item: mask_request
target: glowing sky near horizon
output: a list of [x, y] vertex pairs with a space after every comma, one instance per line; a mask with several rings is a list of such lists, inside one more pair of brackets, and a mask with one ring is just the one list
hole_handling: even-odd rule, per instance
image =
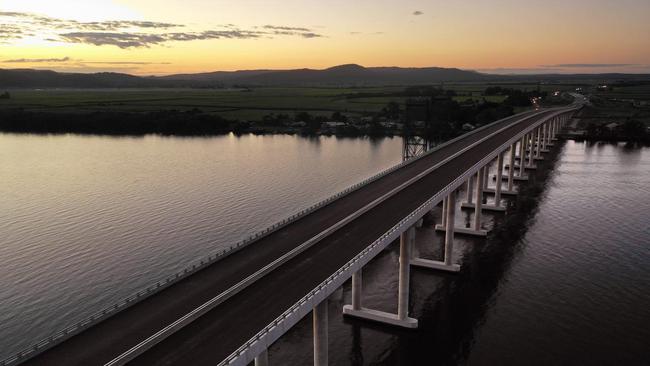
[[238, 0], [80, 0], [0, 0], [0, 68], [38, 68], [80, 72], [115, 71], [137, 74], [157, 74], [265, 68], [282, 69], [307, 67], [324, 68], [340, 64], [355, 63], [367, 66], [396, 66], [409, 67], [440, 66], [503, 73], [556, 72], [572, 73], [595, 72], [650, 73], [650, 1], [646, 0], [546, 0], [477, 0], [473, 1], [409, 0]]

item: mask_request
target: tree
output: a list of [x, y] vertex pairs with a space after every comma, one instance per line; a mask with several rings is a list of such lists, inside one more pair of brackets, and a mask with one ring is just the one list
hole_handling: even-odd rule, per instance
[[622, 130], [624, 137], [629, 138], [627, 139], [634, 140], [641, 139], [645, 138], [646, 132], [646, 128], [644, 123], [640, 121], [631, 119], [627, 119], [622, 126]]
[[386, 117], [389, 118], [395, 119], [399, 118], [400, 112], [400, 107], [398, 103], [394, 102], [390, 102], [387, 106], [382, 109], [381, 114]]
[[332, 121], [341, 122], [347, 122], [348, 120], [347, 116], [338, 111], [337, 111], [333, 113], [332, 112], [331, 119]]

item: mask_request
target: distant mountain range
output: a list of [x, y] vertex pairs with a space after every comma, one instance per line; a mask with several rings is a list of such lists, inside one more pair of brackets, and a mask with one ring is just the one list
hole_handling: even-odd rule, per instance
[[0, 69], [0, 89], [5, 88], [138, 88], [161, 87], [205, 87], [256, 86], [363, 86], [431, 84], [445, 82], [532, 81], [555, 80], [583, 80], [649, 79], [650, 75], [615, 74], [537, 75], [494, 75], [452, 68], [428, 67], [424, 68], [376, 67], [365, 67], [354, 64], [347, 64], [321, 70], [309, 69], [281, 70], [248, 70], [227, 72], [223, 71], [203, 73], [142, 77], [118, 73], [95, 73], [91, 74], [73, 73], [61, 73], [48, 70], [18, 69]]

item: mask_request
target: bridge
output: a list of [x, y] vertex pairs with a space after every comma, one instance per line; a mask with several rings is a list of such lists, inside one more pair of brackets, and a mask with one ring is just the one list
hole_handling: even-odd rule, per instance
[[[266, 229], [123, 300], [3, 361], [0, 365], [140, 365], [161, 364], [226, 365], [268, 365], [267, 348], [302, 318], [311, 314], [313, 322], [314, 364], [320, 366], [328, 364], [328, 297], [348, 280], [352, 279], [352, 302], [341, 310], [345, 315], [395, 327], [416, 328], [419, 321], [409, 316], [409, 286], [411, 266], [433, 271], [458, 272], [461, 266], [453, 259], [454, 235], [486, 236], [488, 232], [481, 219], [484, 210], [505, 211], [501, 203], [501, 196], [517, 194], [514, 182], [528, 180], [528, 174], [552, 145], [558, 132], [581, 106], [581, 101], [570, 106], [530, 111], [497, 121], [447, 142], [347, 189]], [[399, 262], [398, 309], [394, 314], [363, 307], [362, 268], [397, 238], [400, 246]], [[444, 258], [440, 261], [413, 256], [412, 250], [417, 225], [442, 202], [442, 217], [436, 229], [445, 232]], [[460, 186], [468, 188], [462, 208], [474, 210], [472, 227], [457, 227], [454, 220]], [[488, 188], [488, 166], [496, 163], [495, 188]], [[492, 204], [484, 204], [484, 194], [495, 198]]]

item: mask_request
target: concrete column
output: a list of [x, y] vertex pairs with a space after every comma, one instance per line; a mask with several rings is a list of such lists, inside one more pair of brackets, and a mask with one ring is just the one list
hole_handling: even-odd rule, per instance
[[268, 356], [268, 350], [265, 350], [257, 356], [254, 360], [254, 365], [257, 366], [267, 366], [269, 365]]
[[498, 153], [497, 162], [497, 175], [495, 191], [495, 206], [500, 207], [501, 205], [502, 178], [503, 166], [503, 152]]
[[508, 191], [511, 192], [513, 191], [514, 181], [515, 160], [516, 148], [516, 142], [511, 145], [510, 154], [510, 168], [508, 172]]
[[555, 119], [554, 117], [552, 121], [551, 119], [551, 139], [552, 141], [555, 137]]
[[531, 133], [530, 136], [531, 136], [530, 139], [531, 140], [529, 148], [528, 162], [527, 166], [531, 167], [533, 166], [534, 154], [534, 146], [533, 144], [534, 140], [533, 133]]
[[414, 241], [415, 241], [415, 228], [411, 227], [408, 230], [401, 234], [400, 243], [399, 272], [398, 315], [398, 319], [402, 321], [406, 320], [408, 316], [409, 298], [410, 265], [411, 253]]
[[518, 175], [519, 177], [523, 177], [524, 173], [524, 166], [525, 146], [525, 136], [521, 138], [519, 149], [519, 157], [520, 155], [519, 164]]
[[536, 157], [539, 158], [541, 154], [541, 127], [538, 127], [536, 130], [535, 153]]
[[488, 189], [489, 173], [489, 168], [490, 164], [488, 164], [482, 169], [485, 169], [484, 175], [483, 186], [484, 190], [486, 190]]
[[[474, 225], [474, 229], [477, 231], [481, 229], [481, 214], [482, 208], [483, 190], [480, 184], [477, 184], [476, 187], [475, 215], [474, 216], [475, 220]], [[482, 182], [484, 178], [485, 172], [485, 168], [480, 168], [477, 173], [477, 181]]]
[[547, 125], [546, 123], [542, 125], [541, 145], [542, 152], [544, 152], [547, 148], [547, 136], [548, 132], [547, 129]]
[[353, 274], [352, 279], [352, 310], [361, 310], [362, 304], [362, 268]]
[[467, 203], [471, 204], [473, 201], [473, 176], [471, 176], [468, 178], [467, 185], [467, 194], [466, 199]]
[[328, 300], [325, 299], [313, 309], [313, 335], [314, 357], [314, 366], [328, 366]]
[[455, 216], [455, 211], [456, 191], [450, 193], [447, 199], [449, 207], [447, 211], [445, 241], [444, 264], [448, 266], [453, 266], [453, 254], [454, 238]]
[[446, 222], [447, 203], [447, 199], [445, 198], [443, 199], [442, 214], [442, 221], [441, 223], [443, 227], [445, 226]]

